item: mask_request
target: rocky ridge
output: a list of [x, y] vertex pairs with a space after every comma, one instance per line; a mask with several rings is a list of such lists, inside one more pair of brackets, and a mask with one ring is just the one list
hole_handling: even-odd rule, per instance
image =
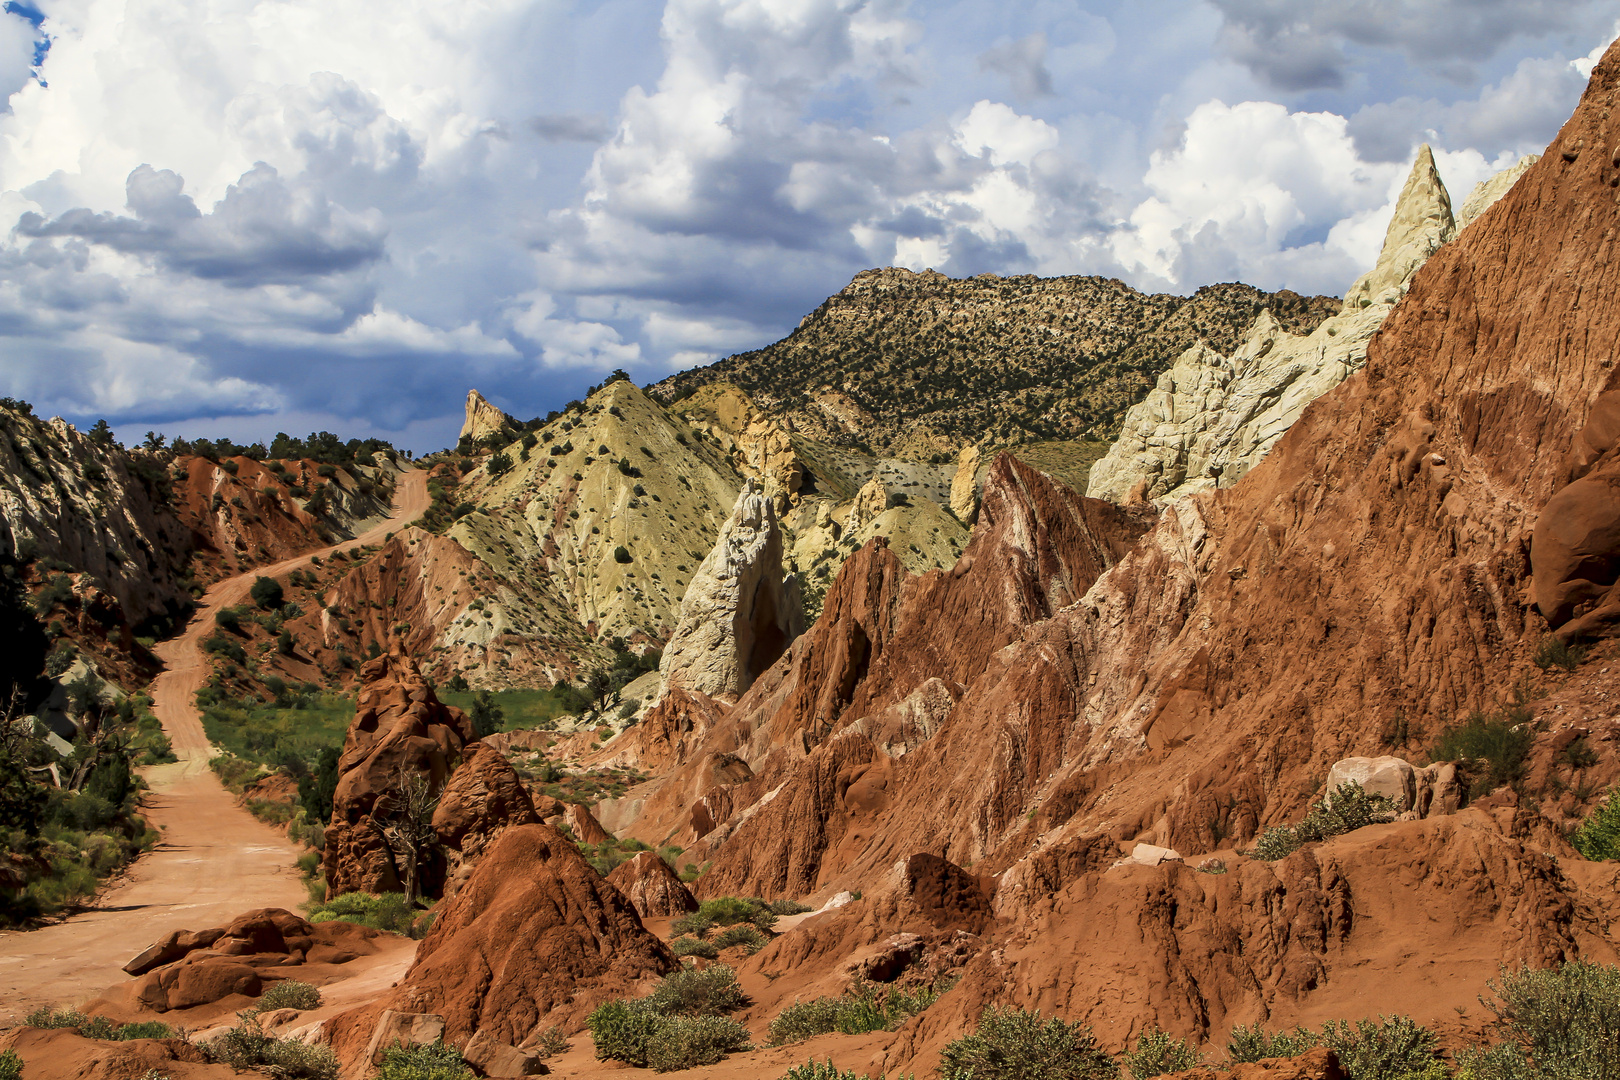
[[792, 334], [773, 345], [670, 377], [648, 389], [656, 399], [674, 404], [715, 382], [733, 383], [791, 432], [830, 444], [868, 448], [882, 455], [918, 458], [953, 454], [966, 442], [1012, 443], [1111, 434], [1122, 413], [1183, 352], [1202, 337], [1224, 354], [1233, 351], [1260, 310], [1269, 309], [1288, 330], [1307, 333], [1340, 306], [1334, 300], [1260, 291], [1237, 283], [1202, 288], [1192, 298], [1142, 294], [1118, 281], [1092, 277], [979, 276], [958, 281], [936, 273], [892, 268], [864, 271], [802, 321]]
[[[1369, 343], [1406, 290], [1414, 273], [1457, 232], [1450, 201], [1428, 145], [1423, 145], [1397, 202], [1377, 264], [1348, 290], [1341, 311], [1302, 337], [1286, 332], [1268, 312], [1261, 313], [1238, 350], [1227, 356], [1202, 340], [1181, 355], [1148, 396], [1127, 412], [1119, 439], [1091, 471], [1086, 493], [1119, 502], [1135, 496], [1164, 501], [1214, 487], [1231, 487], [1271, 449], [1310, 403], [1364, 365]], [[1523, 163], [1480, 185], [1470, 202], [1470, 221], [1504, 193], [1527, 166]]]

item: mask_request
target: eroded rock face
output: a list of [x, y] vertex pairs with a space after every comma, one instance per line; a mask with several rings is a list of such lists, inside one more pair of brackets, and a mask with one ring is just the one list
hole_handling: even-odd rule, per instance
[[[1346, 294], [1342, 311], [1304, 337], [1286, 333], [1267, 312], [1258, 317], [1242, 346], [1228, 358], [1201, 341], [1181, 355], [1146, 399], [1127, 412], [1118, 441], [1091, 471], [1087, 494], [1123, 503], [1140, 487], [1148, 498], [1166, 501], [1211, 488], [1232, 486], [1271, 450], [1309, 404], [1364, 366], [1369, 342], [1406, 291], [1415, 272], [1457, 232], [1448, 195], [1426, 144], [1420, 151], [1396, 205], [1378, 261]], [[1508, 190], [1527, 167], [1522, 163], [1477, 188], [1469, 203], [1471, 221]]]
[[497, 434], [512, 422], [509, 417], [486, 399], [475, 389], [469, 389], [466, 400], [464, 423], [460, 431], [460, 438], [469, 438], [476, 443], [488, 435]]
[[403, 981], [378, 1001], [332, 1020], [332, 1041], [340, 1054], [351, 1060], [361, 1055], [382, 1009], [443, 1016], [445, 1041], [463, 1045], [476, 1034], [510, 1046], [520, 1046], [541, 1024], [573, 1024], [606, 997], [632, 996], [639, 980], [673, 971], [679, 964], [667, 948], [644, 929], [631, 903], [592, 869], [574, 845], [546, 824], [514, 826], [498, 838], [465, 885], [441, 906], [439, 915]]
[[[440, 704], [412, 659], [394, 653], [367, 662], [362, 669], [362, 683], [355, 720], [351, 723], [340, 759], [332, 822], [327, 831], [323, 862], [330, 896], [351, 891], [401, 891], [402, 875], [388, 847], [372, 823], [372, 810], [386, 793], [398, 791], [406, 777], [427, 776], [432, 791], [442, 791], [474, 736], [470, 721], [459, 710]], [[445, 867], [435, 865], [423, 868], [424, 891], [432, 894], [442, 888]]]
[[981, 454], [977, 445], [969, 445], [961, 450], [958, 456], [957, 468], [952, 480], [950, 495], [950, 510], [962, 522], [971, 523], [978, 506], [977, 475]]
[[874, 478], [861, 487], [849, 511], [844, 527], [846, 532], [855, 532], [884, 512], [888, 504], [888, 492], [880, 480]]
[[663, 654], [660, 670], [667, 686], [677, 686], [715, 698], [732, 699], [746, 691], [760, 672], [768, 668], [803, 630], [803, 612], [795, 590], [782, 578], [782, 535], [772, 502], [757, 483], [750, 481], [739, 496], [714, 548], [698, 569], [682, 602], [680, 620]]
[[631, 903], [642, 919], [678, 915], [697, 910], [698, 902], [680, 879], [664, 860], [654, 853], [643, 851], [616, 867], [607, 878]]
[[454, 892], [470, 874], [484, 852], [508, 828], [540, 821], [526, 788], [503, 754], [479, 741], [467, 746], [467, 755], [444, 786], [431, 823], [447, 853], [446, 895]]

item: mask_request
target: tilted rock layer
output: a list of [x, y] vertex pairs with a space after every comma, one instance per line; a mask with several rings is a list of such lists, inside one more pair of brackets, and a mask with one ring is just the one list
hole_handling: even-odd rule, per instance
[[[1268, 312], [1255, 321], [1241, 347], [1228, 357], [1202, 341], [1181, 355], [1146, 398], [1127, 413], [1120, 436], [1107, 455], [1093, 466], [1087, 488], [1089, 496], [1123, 502], [1135, 493], [1157, 500], [1169, 500], [1213, 487], [1231, 487], [1271, 449], [1311, 402], [1336, 386], [1365, 363], [1368, 345], [1408, 286], [1415, 271], [1456, 233], [1450, 200], [1427, 146], [1422, 147], [1396, 205], [1377, 264], [1348, 290], [1341, 312], [1302, 337], [1286, 332]], [[1512, 185], [1493, 178], [1472, 196], [1469, 212], [1476, 217]], [[1501, 176], [1515, 179], [1523, 170], [1513, 169]]]

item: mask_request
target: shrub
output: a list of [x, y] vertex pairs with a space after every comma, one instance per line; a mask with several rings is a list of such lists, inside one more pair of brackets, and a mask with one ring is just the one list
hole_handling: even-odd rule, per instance
[[281, 607], [284, 598], [283, 589], [279, 582], [272, 578], [260, 576], [255, 578], [249, 592], [250, 597], [261, 610], [271, 610]]
[[1154, 1025], [1149, 1025], [1138, 1038], [1134, 1049], [1123, 1055], [1123, 1061], [1134, 1080], [1144, 1080], [1196, 1067], [1200, 1060], [1200, 1055], [1193, 1051], [1184, 1039], [1173, 1039]]
[[21, 1057], [13, 1050], [8, 1049], [0, 1052], [0, 1080], [21, 1080], [23, 1063]]
[[542, 1058], [548, 1058], [564, 1053], [569, 1049], [570, 1043], [562, 1029], [556, 1026], [550, 1026], [540, 1033], [536, 1045], [536, 1049]]
[[747, 1029], [727, 1016], [707, 1016], [663, 1018], [648, 1051], [647, 1065], [657, 1072], [667, 1072], [714, 1064], [722, 1060], [728, 1053], [751, 1049]]
[[1607, 802], [1593, 811], [1570, 837], [1571, 844], [1586, 858], [1593, 861], [1620, 859], [1620, 786], [1610, 791]]
[[78, 1028], [78, 1033], [82, 1038], [102, 1040], [115, 1040], [118, 1036], [118, 1024], [105, 1017], [93, 1017]]
[[729, 927], [720, 933], [714, 940], [715, 949], [724, 949], [740, 945], [747, 947], [750, 956], [765, 947], [769, 940], [761, 931], [751, 924], [744, 923]]
[[836, 1068], [829, 1057], [826, 1062], [818, 1062], [813, 1059], [801, 1065], [791, 1067], [780, 1080], [871, 1080], [867, 1077], [855, 1074], [852, 1070], [841, 1071]]
[[812, 906], [801, 903], [795, 900], [787, 899], [780, 899], [769, 902], [769, 907], [773, 913], [779, 916], [789, 916], [815, 910]]
[[284, 1008], [288, 1008], [302, 1011], [317, 1008], [322, 1004], [322, 996], [317, 988], [309, 984], [292, 980], [277, 981], [267, 987], [259, 998], [255, 1011], [262, 1012]]
[[595, 1048], [595, 1056], [600, 1060], [615, 1059], [636, 1067], [646, 1067], [649, 1043], [657, 1033], [663, 1019], [650, 1005], [648, 1000], [615, 999], [603, 1003], [588, 1016], [587, 1022]]
[[941, 1080], [1113, 1080], [1119, 1070], [1112, 1057], [1099, 1047], [1089, 1027], [1055, 1017], [1043, 1020], [1039, 1011], [991, 1007], [985, 1008], [975, 1032], [946, 1044], [941, 1056]]
[[880, 987], [862, 980], [854, 983], [844, 996], [836, 998], [824, 997], [787, 1006], [772, 1022], [769, 1028], [773, 1045], [791, 1043], [833, 1031], [850, 1034], [893, 1029], [927, 1008], [955, 984], [955, 979], [918, 988]]
[[1370, 825], [1389, 822], [1394, 819], [1399, 809], [1396, 803], [1380, 795], [1368, 794], [1358, 782], [1350, 781], [1341, 785], [1330, 795], [1313, 805], [1304, 820], [1297, 826], [1275, 826], [1264, 833], [1250, 853], [1253, 857], [1266, 861], [1281, 859], [1299, 848], [1303, 843], [1320, 841]]
[[486, 462], [485, 467], [487, 473], [492, 477], [497, 477], [511, 470], [513, 466], [512, 458], [505, 451], [494, 453]]
[[1324, 1026], [1320, 1043], [1334, 1051], [1349, 1080], [1398, 1080], [1413, 1072], [1421, 1073], [1437, 1060], [1435, 1034], [1404, 1015], [1359, 1020], [1353, 1027], [1344, 1021], [1332, 1021]]
[[682, 936], [671, 942], [669, 946], [677, 957], [696, 956], [711, 960], [716, 959], [719, 951], [717, 946], [713, 943], [689, 936]]
[[407, 1046], [397, 1045], [384, 1050], [377, 1080], [472, 1080], [473, 1074], [457, 1048], [438, 1041], [430, 1044]]
[[157, 1021], [147, 1021], [124, 1024], [117, 1029], [116, 1039], [123, 1041], [142, 1039], [169, 1039], [177, 1037], [175, 1031], [165, 1023]]
[[1584, 660], [1589, 648], [1582, 644], [1563, 642], [1550, 635], [1541, 639], [1534, 655], [1534, 663], [1544, 670], [1554, 667], [1559, 667], [1572, 672]]
[[627, 548], [621, 545], [614, 549], [613, 556], [616, 562], [622, 564], [629, 564], [632, 560], [631, 555]]
[[674, 920], [671, 926], [671, 931], [678, 935], [690, 935], [700, 939], [714, 927], [714, 921], [697, 912], [681, 916]]
[[67, 1008], [56, 1010], [42, 1006], [24, 1017], [23, 1025], [29, 1027], [47, 1029], [78, 1028], [89, 1022], [89, 1018], [75, 1009]]
[[1291, 1032], [1285, 1031], [1266, 1033], [1257, 1023], [1250, 1026], [1237, 1026], [1233, 1028], [1226, 1050], [1229, 1060], [1234, 1063], [1247, 1063], [1274, 1057], [1295, 1057], [1318, 1045], [1320, 1040], [1314, 1033], [1303, 1027], [1298, 1027]]
[[1497, 1000], [1488, 1002], [1509, 1042], [1475, 1055], [1475, 1074], [1482, 1080], [1523, 1076], [1559, 1080], [1620, 1076], [1620, 967], [1572, 961], [1557, 969], [1501, 970], [1498, 980], [1487, 984]]
[[226, 1063], [239, 1071], [262, 1067], [278, 1080], [337, 1080], [340, 1062], [329, 1046], [315, 1046], [293, 1040], [280, 1040], [263, 1031], [253, 1013], [243, 1013], [238, 1025], [202, 1046], [213, 1059]]
[[695, 915], [708, 920], [714, 925], [727, 926], [748, 922], [763, 930], [768, 930], [775, 924], [777, 916], [764, 901], [757, 899], [747, 899], [735, 897], [722, 897], [703, 901]]
[[651, 1008], [663, 1015], [720, 1016], [745, 1007], [751, 1002], [737, 983], [734, 969], [724, 964], [715, 964], [701, 970], [685, 969], [667, 975], [648, 999]]
[[1481, 796], [1500, 786], [1515, 784], [1524, 776], [1525, 764], [1533, 738], [1528, 709], [1514, 708], [1493, 714], [1473, 713], [1461, 724], [1447, 728], [1428, 752], [1432, 761], [1483, 762], [1486, 768], [1473, 777], [1469, 792], [1470, 798]]

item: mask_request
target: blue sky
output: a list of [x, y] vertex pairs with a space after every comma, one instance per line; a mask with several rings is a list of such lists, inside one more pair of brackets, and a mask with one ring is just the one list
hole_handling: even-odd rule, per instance
[[428, 450], [452, 442], [469, 385], [525, 418], [558, 406], [617, 366], [644, 380], [774, 340], [863, 267], [895, 264], [953, 273], [1108, 273], [1145, 289], [1187, 292], [1216, 280], [1339, 294], [1373, 259], [1399, 185], [1419, 142], [1432, 142], [1456, 202], [1488, 173], [1546, 145], [1576, 103], [1592, 63], [1615, 34], [1620, 0], [1142, 0], [1126, 3], [809, 0], [397, 1], [386, 12], [363, 0], [49, 0], [0, 13], [0, 223], [0, 390], [83, 424], [105, 415], [126, 438], [149, 429], [245, 439], [325, 428]]

